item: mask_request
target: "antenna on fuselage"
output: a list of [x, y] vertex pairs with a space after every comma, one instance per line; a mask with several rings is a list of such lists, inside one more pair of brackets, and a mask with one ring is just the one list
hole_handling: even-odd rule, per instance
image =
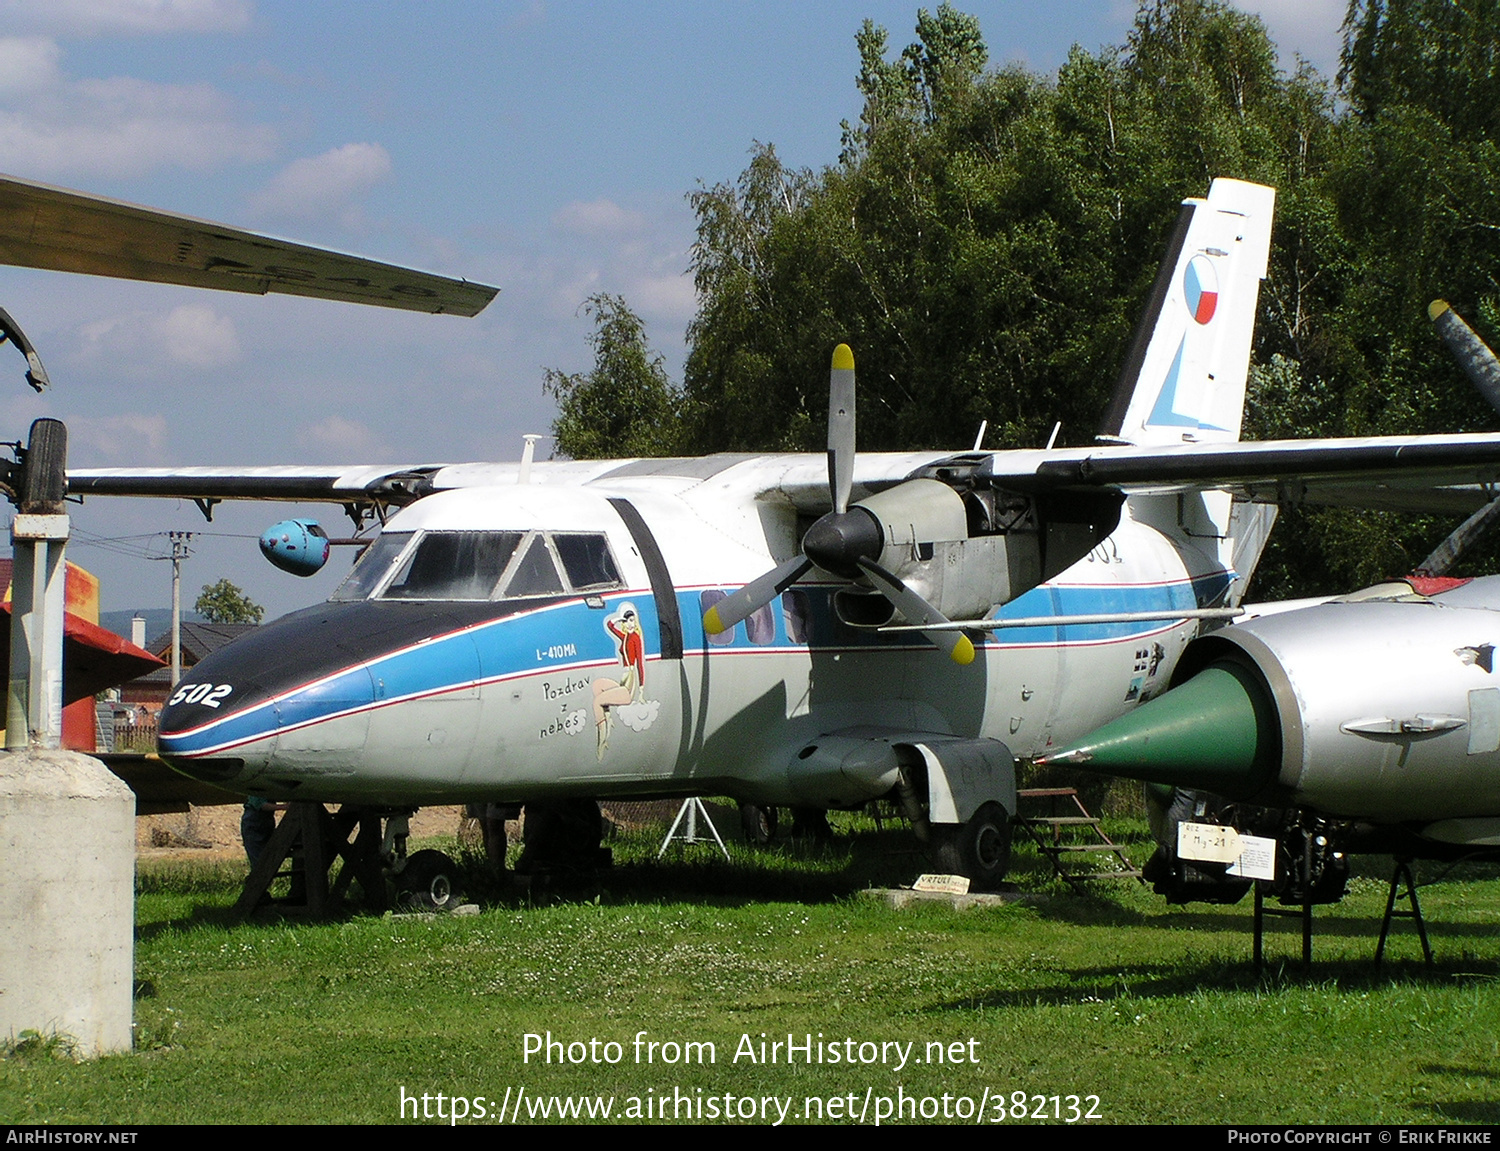
[[1061, 420], [1055, 422], [1054, 426], [1047, 442], [1045, 450], [1051, 451], [1057, 440], [1061, 426]]
[[971, 451], [976, 452], [981, 451], [982, 442], [987, 430], [987, 420], [982, 420]]
[[518, 473], [518, 484], [528, 484], [530, 480], [530, 473], [533, 460], [536, 442], [545, 436], [539, 434], [523, 434], [524, 445]]

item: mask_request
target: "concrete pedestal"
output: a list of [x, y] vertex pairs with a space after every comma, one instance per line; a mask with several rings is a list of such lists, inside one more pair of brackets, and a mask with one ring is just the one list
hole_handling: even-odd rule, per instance
[[83, 1055], [91, 1056], [131, 1049], [134, 895], [134, 795], [103, 763], [80, 753], [54, 749], [0, 752], [0, 1041], [27, 1031], [71, 1036]]

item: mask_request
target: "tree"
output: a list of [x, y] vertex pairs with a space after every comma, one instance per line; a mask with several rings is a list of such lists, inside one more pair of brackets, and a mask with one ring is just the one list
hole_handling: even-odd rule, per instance
[[221, 579], [214, 584], [204, 585], [193, 609], [211, 623], [241, 623], [260, 624], [264, 615], [264, 609], [255, 603], [236, 585], [226, 579]]
[[620, 296], [601, 293], [589, 297], [581, 309], [595, 320], [595, 332], [588, 338], [596, 360], [592, 372], [571, 375], [556, 369], [545, 369], [544, 391], [557, 397], [558, 415], [552, 425], [557, 452], [575, 459], [671, 455], [677, 448], [680, 433], [677, 424], [680, 397], [667, 378], [661, 356], [648, 348], [644, 324]]

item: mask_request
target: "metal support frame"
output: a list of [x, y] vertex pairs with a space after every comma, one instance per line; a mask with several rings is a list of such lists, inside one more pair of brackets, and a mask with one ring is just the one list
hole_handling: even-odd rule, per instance
[[1256, 974], [1262, 974], [1264, 963], [1264, 919], [1266, 915], [1300, 918], [1302, 929], [1302, 965], [1309, 970], [1312, 962], [1312, 943], [1313, 905], [1309, 900], [1296, 907], [1265, 907], [1261, 883], [1253, 884], [1254, 890], [1253, 938], [1253, 961]]
[[708, 839], [697, 834], [697, 820], [699, 816], [706, 823], [714, 841], [727, 861], [731, 858], [701, 798], [695, 796], [685, 799], [661, 846], [657, 858], [661, 859], [673, 839], [678, 837], [678, 829], [686, 816], [687, 825], [681, 837], [682, 841], [687, 844], [707, 843]]
[[[1410, 859], [1397, 857], [1389, 888], [1388, 897], [1375, 955], [1375, 966], [1381, 966], [1387, 937], [1394, 918], [1408, 918], [1414, 920], [1423, 951], [1425, 965], [1429, 968], [1433, 967], [1434, 961], [1417, 895], [1417, 887]], [[1410, 910], [1395, 910], [1395, 904], [1398, 898], [1410, 899]], [[1398, 894], [1403, 879], [1406, 889], [1405, 894]]]

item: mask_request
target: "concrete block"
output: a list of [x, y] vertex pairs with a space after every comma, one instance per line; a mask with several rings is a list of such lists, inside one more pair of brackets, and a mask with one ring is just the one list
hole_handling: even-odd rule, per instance
[[134, 901], [134, 793], [99, 761], [75, 751], [25, 750], [0, 753], [0, 1039], [12, 1038], [25, 1030], [70, 1036], [84, 1055], [92, 1056], [131, 1049]]

